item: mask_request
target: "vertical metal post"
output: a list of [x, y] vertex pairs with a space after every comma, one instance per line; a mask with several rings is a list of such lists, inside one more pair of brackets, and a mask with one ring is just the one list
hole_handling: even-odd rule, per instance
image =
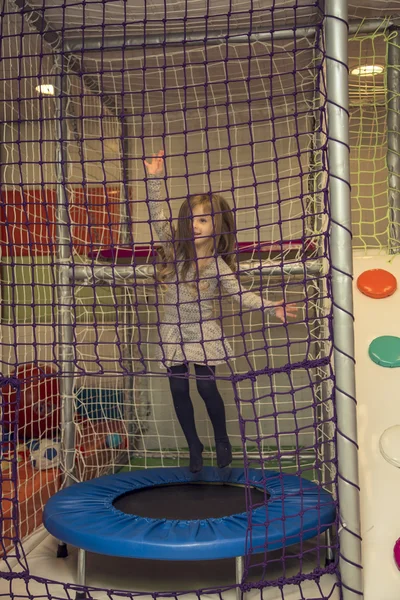
[[[310, 225], [311, 233], [315, 235], [323, 231], [325, 213], [323, 205], [324, 199], [323, 191], [326, 186], [327, 175], [323, 168], [322, 153], [325, 139], [322, 134], [320, 107], [323, 101], [319, 81], [317, 81], [316, 89], [313, 100], [313, 111], [311, 121], [311, 128], [313, 132], [311, 140], [311, 151], [309, 165], [308, 191], [310, 195], [308, 210], [310, 217]], [[320, 366], [314, 369], [315, 383], [315, 393], [317, 400], [316, 416], [318, 424], [316, 438], [317, 452], [316, 459], [319, 465], [318, 479], [326, 489], [332, 492], [331, 476], [328, 480], [331, 484], [327, 485], [326, 473], [333, 461], [332, 443], [329, 444], [331, 423], [329, 417], [327, 404], [329, 396], [327, 381], [329, 367]], [[315, 337], [311, 347], [315, 351], [314, 358], [327, 355], [324, 341], [327, 337], [327, 326], [324, 317], [324, 300], [327, 296], [327, 285], [326, 278], [321, 272], [317, 277], [315, 294], [307, 293], [314, 308], [314, 319], [312, 323], [312, 329], [315, 333]], [[323, 68], [323, 59], [321, 33], [317, 28], [314, 44], [314, 62], [315, 68]], [[332, 545], [332, 532], [330, 528], [324, 533], [326, 547], [325, 560], [326, 565], [334, 561]], [[324, 250], [324, 237], [319, 234], [317, 243], [323, 254]], [[324, 0], [319, 0], [317, 4], [321, 12], [325, 13]], [[318, 79], [322, 78], [321, 72]]]
[[67, 181], [66, 167], [67, 163], [67, 141], [68, 137], [66, 113], [67, 105], [67, 97], [65, 93], [65, 78], [63, 53], [61, 52], [56, 59], [58, 68], [57, 86], [58, 98], [56, 117], [57, 127], [56, 162], [56, 244], [57, 254], [56, 265], [58, 354], [62, 415], [61, 419], [62, 435], [62, 455], [64, 474], [64, 485], [69, 487], [74, 481], [75, 445], [74, 401], [74, 372], [75, 368], [74, 353], [74, 329], [72, 307], [73, 288], [70, 277], [70, 271], [72, 262], [71, 247], [71, 234], [69, 225], [68, 196], [65, 185]]
[[340, 567], [343, 590], [343, 600], [360, 600], [363, 594], [362, 585], [360, 524], [360, 494], [359, 489], [355, 381], [352, 277], [352, 252], [349, 154], [347, 47], [348, 43], [347, 14], [347, 0], [326, 0], [326, 64], [328, 107], [328, 139], [329, 185], [331, 212], [330, 250], [332, 266], [334, 356], [336, 387], [338, 474], [338, 483], [340, 522]]
[[[79, 548], [78, 552], [77, 573], [77, 584], [80, 586], [85, 587], [86, 583], [86, 554], [85, 549]], [[76, 591], [76, 600], [85, 600], [87, 596], [84, 591]]]
[[[0, 126], [1, 135], [0, 154], [0, 194], [3, 190], [3, 186], [5, 182], [5, 175], [4, 171], [5, 167], [5, 161], [6, 155], [4, 151], [4, 147], [6, 142], [6, 123], [2, 122]], [[0, 262], [0, 323], [4, 322], [3, 321], [3, 315], [4, 313], [2, 297], [2, 285], [4, 273], [2, 264]], [[0, 327], [0, 360], [2, 365], [4, 364], [3, 357], [3, 329], [4, 328]], [[0, 259], [2, 262], [2, 251], [0, 248]], [[0, 419], [2, 422], [2, 412], [0, 412]], [[0, 435], [2, 431], [2, 427], [0, 427]]]
[[130, 213], [129, 192], [129, 156], [130, 152], [129, 133], [129, 127], [125, 118], [120, 119], [121, 127], [121, 153], [122, 175], [123, 192], [121, 216], [122, 222], [121, 235], [123, 243], [133, 245], [132, 218]]
[[240, 586], [242, 583], [244, 572], [244, 558], [243, 556], [239, 556], [235, 558], [236, 578], [236, 585], [237, 583], [236, 592], [236, 600], [241, 600], [242, 598], [242, 592]]
[[388, 185], [389, 223], [389, 250], [391, 254], [400, 253], [400, 33], [398, 28], [391, 28], [392, 34], [388, 42], [387, 87], [387, 151]]
[[[136, 293], [135, 288], [130, 286], [124, 286], [124, 295], [126, 304], [125, 309], [126, 321], [123, 328], [123, 355], [125, 368], [128, 372], [124, 377], [125, 382], [124, 385], [125, 390], [124, 395], [124, 418], [126, 422], [130, 450], [136, 449], [136, 433], [134, 404], [135, 400], [134, 387], [134, 378], [133, 374], [134, 368], [134, 321], [133, 304], [131, 295]], [[121, 216], [122, 223], [121, 232], [122, 244], [129, 244], [133, 247], [132, 217], [130, 213], [129, 194], [129, 156], [130, 152], [129, 133], [128, 125], [125, 118], [121, 118], [121, 138], [123, 196]], [[133, 259], [134, 264], [134, 254]]]

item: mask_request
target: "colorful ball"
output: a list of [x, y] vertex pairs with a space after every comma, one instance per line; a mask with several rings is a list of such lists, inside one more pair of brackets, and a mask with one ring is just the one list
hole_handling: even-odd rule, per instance
[[[38, 438], [51, 435], [59, 428], [61, 415], [60, 410], [59, 380], [51, 366], [28, 364], [19, 367], [10, 375], [21, 381], [20, 395], [17, 426], [19, 439], [27, 441], [31, 438]], [[10, 385], [5, 388], [3, 393], [4, 411], [4, 423], [11, 431], [16, 420], [17, 402], [17, 392]]]
[[394, 549], [394, 559], [397, 567], [400, 571], [400, 537], [395, 544]]
[[107, 449], [108, 448], [116, 449], [121, 447], [122, 443], [122, 439], [121, 435], [117, 433], [112, 433], [114, 434], [107, 434], [105, 441]]
[[61, 451], [61, 445], [58, 440], [42, 439], [34, 439], [29, 445], [31, 463], [34, 468], [40, 470], [46, 470], [58, 467], [60, 463]]

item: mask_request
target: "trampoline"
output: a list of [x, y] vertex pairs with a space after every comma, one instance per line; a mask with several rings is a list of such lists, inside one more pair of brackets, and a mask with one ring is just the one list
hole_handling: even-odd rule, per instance
[[[305, 479], [273, 471], [249, 470], [246, 477], [244, 470], [236, 468], [222, 470], [206, 466], [200, 473], [192, 474], [188, 468], [158, 468], [114, 474], [74, 485], [60, 491], [47, 502], [44, 512], [43, 521], [46, 528], [53, 536], [80, 549], [78, 564], [78, 585], [85, 585], [85, 551], [114, 556], [146, 559], [187, 561], [237, 558], [237, 582], [240, 583], [244, 555], [274, 550], [304, 541], [325, 531], [335, 522], [336, 506], [330, 494], [319, 486]], [[247, 503], [243, 487], [247, 483], [248, 488]], [[76, 597], [85, 598], [83, 591]]]

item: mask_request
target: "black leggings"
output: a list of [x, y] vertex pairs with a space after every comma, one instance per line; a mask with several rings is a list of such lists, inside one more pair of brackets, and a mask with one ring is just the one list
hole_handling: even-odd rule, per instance
[[[169, 368], [170, 377], [169, 378], [170, 387], [177, 417], [187, 441], [189, 448], [201, 445], [201, 443], [196, 430], [193, 407], [189, 392], [189, 378], [184, 375], [188, 373], [188, 366], [185, 364], [174, 366]], [[196, 381], [198, 391], [204, 402], [214, 430], [215, 442], [228, 442], [226, 426], [225, 407], [221, 396], [217, 388], [215, 378], [215, 367], [195, 364]]]

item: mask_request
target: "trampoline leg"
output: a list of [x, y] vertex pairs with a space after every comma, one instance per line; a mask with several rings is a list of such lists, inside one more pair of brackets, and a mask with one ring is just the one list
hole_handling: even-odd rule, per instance
[[[86, 583], [86, 567], [85, 569], [86, 563], [86, 554], [85, 550], [80, 548], [78, 552], [77, 578], [77, 585], [84, 587]], [[76, 596], [76, 600], [86, 600], [86, 593], [82, 591], [77, 591]]]
[[63, 542], [59, 541], [57, 549], [57, 558], [64, 558], [68, 557], [68, 549], [67, 545]]
[[327, 547], [325, 561], [325, 566], [332, 564], [335, 560], [334, 552], [332, 546], [332, 533], [331, 529], [327, 529], [325, 533], [326, 545]]
[[244, 556], [240, 556], [235, 558], [236, 564], [236, 583], [238, 587], [236, 589], [236, 600], [241, 600], [242, 598], [242, 592], [239, 586], [242, 583], [244, 571]]

